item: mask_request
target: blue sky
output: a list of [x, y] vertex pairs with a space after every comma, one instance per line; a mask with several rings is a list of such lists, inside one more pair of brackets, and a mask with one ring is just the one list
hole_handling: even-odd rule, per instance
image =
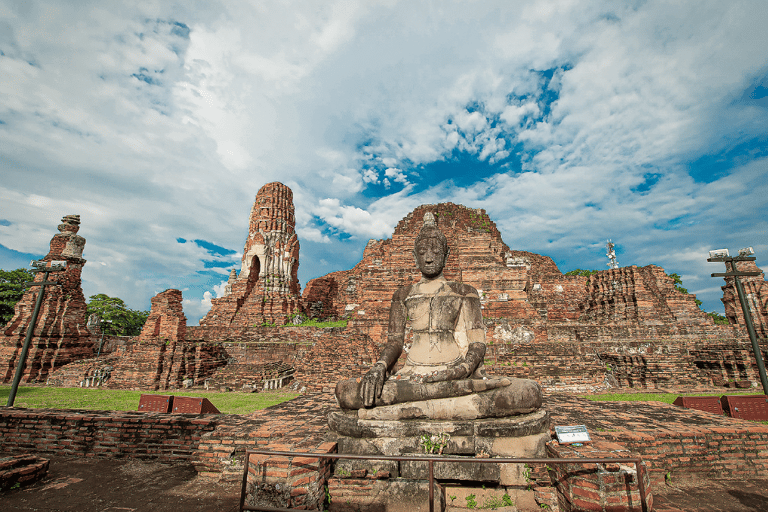
[[134, 309], [148, 309], [151, 296], [167, 288], [182, 288], [189, 324], [195, 324], [222, 289], [230, 268], [238, 267], [254, 195], [263, 184], [278, 180], [293, 188], [301, 250], [299, 276], [303, 287], [309, 279], [354, 266], [369, 239], [390, 237], [396, 223], [419, 204], [449, 201], [487, 210], [509, 247], [551, 256], [563, 272], [577, 268], [606, 269], [605, 240], [615, 241], [620, 266], [658, 264], [679, 275], [710, 311], [722, 311], [718, 265], [705, 262], [710, 249], [754, 246], [760, 267], [767, 267], [768, 245], [768, 4], [762, 1], [606, 2], [593, 1], [381, 2], [195, 2], [182, 5], [163, 2], [0, 2], [0, 269], [18, 268], [43, 255], [62, 215], [80, 214], [86, 243], [83, 287], [87, 296], [101, 292], [122, 298]]

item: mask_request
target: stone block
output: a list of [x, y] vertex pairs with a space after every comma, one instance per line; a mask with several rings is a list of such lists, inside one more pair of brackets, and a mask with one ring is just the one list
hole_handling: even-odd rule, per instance
[[[467, 462], [437, 462], [433, 463], [434, 478], [442, 480], [454, 480], [484, 482], [499, 482], [500, 476], [500, 464], [474, 462], [472, 458], [468, 458]], [[400, 463], [400, 471], [401, 477], [405, 478], [421, 480], [428, 479], [428, 463], [420, 461], [404, 461]]]
[[[429, 489], [428, 482], [404, 479], [371, 481], [370, 486], [365, 489], [361, 489], [359, 483], [342, 479], [333, 478], [328, 481], [328, 490], [331, 500], [328, 510], [332, 512], [343, 512], [365, 510], [385, 510], [389, 512], [429, 512]], [[443, 510], [445, 505], [443, 501], [443, 495], [439, 485], [435, 482], [433, 506], [434, 510]]]

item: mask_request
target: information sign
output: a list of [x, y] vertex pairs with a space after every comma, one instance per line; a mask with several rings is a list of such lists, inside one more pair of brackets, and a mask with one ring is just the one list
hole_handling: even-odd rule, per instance
[[556, 426], [555, 429], [556, 435], [559, 443], [563, 444], [591, 442], [591, 439], [585, 425], [578, 425], [576, 426]]

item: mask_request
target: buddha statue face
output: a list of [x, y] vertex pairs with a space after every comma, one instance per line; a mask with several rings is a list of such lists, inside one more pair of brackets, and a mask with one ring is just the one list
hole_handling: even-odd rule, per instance
[[432, 278], [439, 276], [443, 270], [447, 259], [448, 253], [447, 243], [438, 236], [426, 236], [419, 238], [416, 242], [414, 251], [417, 266], [425, 277]]

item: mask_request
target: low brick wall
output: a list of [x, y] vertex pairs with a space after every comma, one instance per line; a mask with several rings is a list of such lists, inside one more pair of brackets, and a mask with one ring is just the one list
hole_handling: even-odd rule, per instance
[[[566, 463], [562, 464], [552, 464], [550, 472], [556, 488], [560, 512], [569, 512], [601, 510], [609, 510], [615, 512], [642, 511], [638, 479], [638, 470], [643, 480], [647, 510], [653, 510], [653, 498], [649, 476], [644, 464], [639, 468], [629, 464], [608, 463], [594, 464]], [[561, 445], [556, 441], [552, 441], [546, 445], [549, 458], [636, 458], [639, 454], [631, 452], [621, 445], [600, 441], [579, 446], [571, 445]]]
[[147, 413], [116, 411], [103, 411], [32, 409], [0, 407], [0, 450], [9, 453], [42, 453], [90, 457], [119, 457], [126, 456], [164, 461], [190, 460], [204, 435], [215, 430], [223, 416], [208, 415]]
[[33, 455], [25, 454], [8, 457], [0, 457], [0, 492], [10, 489], [17, 486], [26, 485], [33, 483], [45, 477], [49, 467], [49, 460]]

